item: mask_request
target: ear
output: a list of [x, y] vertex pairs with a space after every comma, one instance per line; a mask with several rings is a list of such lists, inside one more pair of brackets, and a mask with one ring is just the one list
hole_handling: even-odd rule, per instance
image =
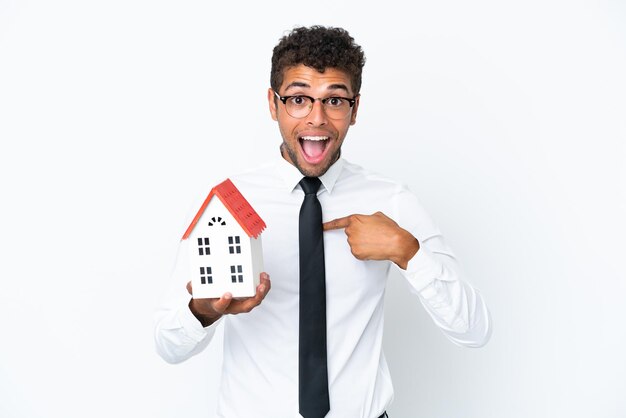
[[354, 125], [356, 123], [356, 119], [359, 105], [360, 99], [360, 94], [355, 97], [355, 99], [356, 101], [352, 109], [350, 125]]
[[274, 121], [277, 121], [277, 110], [276, 97], [273, 90], [270, 87], [268, 90], [268, 103], [271, 116]]

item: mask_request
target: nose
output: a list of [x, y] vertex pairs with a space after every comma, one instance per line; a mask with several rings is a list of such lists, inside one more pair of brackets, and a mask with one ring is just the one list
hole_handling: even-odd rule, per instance
[[318, 99], [312, 103], [312, 107], [311, 111], [307, 117], [306, 123], [311, 126], [321, 126], [327, 124], [327, 116], [325, 112], [323, 103]]

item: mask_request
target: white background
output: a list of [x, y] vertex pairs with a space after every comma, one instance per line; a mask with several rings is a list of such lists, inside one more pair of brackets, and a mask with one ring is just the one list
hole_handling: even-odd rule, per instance
[[0, 0], [0, 417], [212, 417], [220, 364], [219, 343], [184, 364], [169, 366], [156, 355], [152, 339], [152, 314], [157, 298], [166, 285], [190, 205], [204, 190], [207, 177], [224, 177], [272, 157], [281, 141], [265, 105], [272, 48], [285, 32], [297, 25], [323, 24], [346, 27], [367, 54], [359, 121], [350, 131], [343, 151], [347, 159], [407, 183], [416, 192], [457, 252], [469, 281], [482, 291], [493, 314], [494, 336], [484, 349], [465, 349], [454, 346], [436, 329], [398, 276], [391, 277], [388, 291], [385, 346], [397, 392], [390, 417], [508, 417], [626, 417], [626, 307], [625, 229], [626, 197], [626, 5], [620, 1], [397, 1], [233, 2], [138, 0], [78, 1]]

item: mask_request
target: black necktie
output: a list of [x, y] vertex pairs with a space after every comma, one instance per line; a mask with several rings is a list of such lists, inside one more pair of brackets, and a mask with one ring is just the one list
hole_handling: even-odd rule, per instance
[[324, 253], [321, 205], [316, 195], [321, 183], [318, 178], [305, 177], [299, 182], [306, 196], [300, 209], [299, 226], [300, 282], [299, 341], [299, 412], [305, 418], [324, 418], [330, 409], [329, 403], [326, 342], [326, 302]]

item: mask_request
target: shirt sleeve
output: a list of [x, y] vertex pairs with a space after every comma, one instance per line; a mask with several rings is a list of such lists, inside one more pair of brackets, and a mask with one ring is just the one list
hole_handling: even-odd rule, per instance
[[170, 279], [170, 284], [158, 303], [154, 317], [154, 335], [157, 353], [168, 363], [179, 363], [201, 352], [208, 344], [214, 335], [220, 320], [205, 328], [193, 314], [188, 306], [191, 297], [186, 290], [186, 284], [189, 280], [189, 267], [187, 261], [188, 241], [181, 241], [176, 259], [175, 266]]
[[489, 312], [481, 293], [462, 277], [458, 263], [453, 253], [447, 245], [441, 233], [427, 214], [414, 194], [402, 185], [396, 196], [396, 220], [400, 226], [412, 233], [420, 243], [420, 249], [408, 263], [406, 270], [398, 269], [408, 282], [412, 292], [418, 296], [422, 304], [435, 323], [449, 340], [460, 346], [473, 347], [480, 347], [487, 343], [491, 334], [491, 321]]

